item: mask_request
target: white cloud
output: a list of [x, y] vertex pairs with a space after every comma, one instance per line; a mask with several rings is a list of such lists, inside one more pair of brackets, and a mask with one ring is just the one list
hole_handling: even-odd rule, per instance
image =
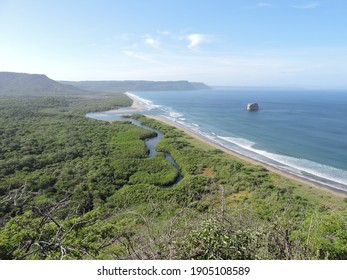
[[146, 54], [140, 52], [136, 52], [130, 51], [124, 50], [126, 51], [123, 51], [124, 54], [131, 57], [142, 60], [143, 61], [152, 63], [157, 64], [159, 64], [159, 62], [154, 59], [150, 56]]
[[116, 39], [120, 39], [124, 41], [126, 41], [134, 37], [136, 35], [129, 33], [125, 33], [118, 36], [115, 36]]
[[161, 35], [167, 36], [171, 34], [171, 32], [166, 30], [158, 30], [157, 33]]
[[245, 7], [247, 9], [256, 9], [267, 8], [271, 8], [273, 5], [267, 2], [260, 2], [254, 5]]
[[208, 39], [206, 35], [202, 34], [191, 34], [187, 36], [186, 35], [186, 39], [190, 41], [190, 45], [189, 43], [188, 48], [193, 49], [194, 49], [202, 43], [203, 43], [209, 40]]
[[295, 5], [292, 5], [293, 8], [300, 9], [313, 9], [318, 7], [319, 5], [320, 7], [320, 3], [316, 2], [311, 2], [307, 3]]
[[258, 8], [268, 8], [273, 6], [269, 3], [261, 2], [262, 3], [258, 3], [253, 7]]
[[150, 36], [146, 36], [145, 41], [146, 44], [150, 46], [155, 48], [159, 48], [159, 41], [156, 40]]

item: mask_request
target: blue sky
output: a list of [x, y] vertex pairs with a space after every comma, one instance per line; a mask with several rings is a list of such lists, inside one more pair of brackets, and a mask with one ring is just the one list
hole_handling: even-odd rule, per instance
[[0, 71], [43, 73], [56, 80], [180, 80], [201, 81], [211, 85], [256, 86], [286, 86], [347, 87], [347, 0], [319, 0], [315, 1], [297, 0], [253, 0], [135, 0], [92, 1], [68, 0], [51, 1], [35, 0], [0, 0]]

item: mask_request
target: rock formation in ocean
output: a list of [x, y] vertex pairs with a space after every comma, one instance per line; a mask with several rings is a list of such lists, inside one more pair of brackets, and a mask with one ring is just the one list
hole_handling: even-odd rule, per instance
[[250, 111], [255, 111], [259, 110], [259, 105], [256, 103], [248, 103], [247, 106], [247, 110]]

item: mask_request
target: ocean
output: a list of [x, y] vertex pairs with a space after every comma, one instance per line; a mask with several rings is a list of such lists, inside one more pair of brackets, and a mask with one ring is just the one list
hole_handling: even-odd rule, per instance
[[[151, 92], [132, 92], [132, 97], [136, 98], [145, 108], [144, 114], [161, 116], [179, 124], [210, 140], [236, 152], [297, 176], [337, 189], [347, 192], [347, 91], [291, 89], [257, 88], [220, 88], [216, 87], [208, 90], [164, 92], [155, 91]], [[93, 117], [101, 119], [107, 119], [118, 118], [113, 110]], [[246, 110], [247, 104], [256, 101], [260, 107], [258, 111], [250, 112]]]

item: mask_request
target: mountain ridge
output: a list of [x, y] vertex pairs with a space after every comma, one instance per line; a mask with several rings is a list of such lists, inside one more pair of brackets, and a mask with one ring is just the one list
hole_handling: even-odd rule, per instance
[[198, 82], [191, 82], [183, 80], [181, 81], [157, 81], [135, 80], [116, 81], [114, 80], [106, 80], [104, 81], [60, 81], [61, 83], [74, 86], [85, 90], [109, 92], [120, 91], [132, 91], [136, 90], [141, 91], [159, 91], [182, 90], [189, 90], [210, 89], [206, 84]]
[[27, 95], [31, 96], [40, 95], [62, 95], [67, 94], [69, 95], [86, 93], [86, 91], [73, 86], [60, 83], [49, 78], [43, 74], [30, 74], [26, 73], [6, 72], [0, 72], [0, 95]]
[[209, 87], [203, 83], [199, 83], [186, 81], [151, 81], [139, 80], [117, 81], [109, 80], [111, 81], [56, 81], [43, 74], [34, 74], [10, 72], [0, 72], [0, 95], [11, 96], [27, 95], [28, 96], [40, 96], [44, 95], [51, 96], [73, 95], [105, 93], [112, 93], [128, 91], [168, 91], [173, 90], [177, 91], [184, 90], [190, 90], [209, 89]]

